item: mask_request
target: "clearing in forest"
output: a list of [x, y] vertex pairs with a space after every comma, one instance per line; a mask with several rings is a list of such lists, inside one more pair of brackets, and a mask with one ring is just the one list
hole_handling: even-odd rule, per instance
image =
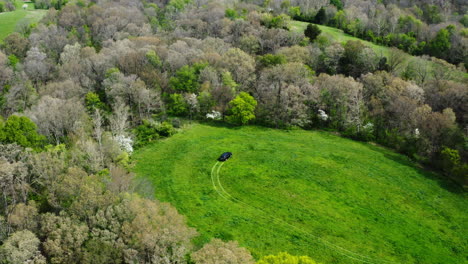
[[37, 22], [46, 14], [47, 10], [34, 10], [34, 3], [28, 3], [28, 8], [24, 11], [22, 7], [23, 3], [22, 1], [17, 1], [16, 6], [16, 10], [11, 12], [6, 12], [0, 13], [0, 44], [4, 38], [15, 31], [17, 24], [22, 23], [32, 24]]
[[[236, 240], [249, 249], [255, 257], [286, 251], [296, 255], [308, 255], [322, 263], [463, 263], [467, 256], [466, 219], [466, 196], [438, 179], [436, 175], [421, 169], [405, 157], [383, 148], [339, 137], [328, 132], [295, 130], [287, 131], [251, 126], [236, 128], [195, 124], [170, 138], [159, 141], [136, 152], [134, 156], [136, 175], [153, 183], [156, 198], [173, 204], [201, 234], [195, 242], [198, 247], [215, 236], [224, 240]], [[217, 162], [219, 155], [227, 150], [234, 154], [227, 162]]]

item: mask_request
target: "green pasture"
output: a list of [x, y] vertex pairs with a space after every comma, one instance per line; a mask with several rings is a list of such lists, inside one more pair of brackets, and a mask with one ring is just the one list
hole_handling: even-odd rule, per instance
[[36, 23], [46, 14], [47, 10], [34, 10], [34, 4], [28, 1], [28, 8], [25, 10], [21, 9], [24, 2], [20, 1], [17, 1], [16, 6], [16, 11], [0, 13], [0, 42], [7, 36], [15, 31], [16, 27], [18, 23]]
[[[251, 251], [256, 258], [284, 251], [298, 255], [308, 255], [322, 263], [437, 263], [452, 264], [467, 263], [467, 204], [466, 195], [459, 193], [457, 188], [439, 179], [437, 175], [423, 170], [403, 156], [381, 147], [345, 139], [327, 132], [294, 130], [287, 131], [251, 126], [239, 128], [194, 124], [168, 139], [162, 140], [135, 152], [133, 156], [135, 164], [134, 170], [138, 177], [152, 183], [156, 198], [170, 203], [186, 216], [189, 224], [199, 230], [200, 236], [194, 241], [197, 247], [215, 237], [225, 240], [236, 240]], [[226, 151], [233, 152], [233, 157], [225, 163], [216, 162], [217, 156]]]

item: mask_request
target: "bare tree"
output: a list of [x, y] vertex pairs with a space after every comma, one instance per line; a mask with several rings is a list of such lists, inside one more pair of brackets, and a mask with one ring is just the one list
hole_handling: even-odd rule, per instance
[[111, 179], [111, 180], [108, 184], [108, 186], [109, 190], [117, 194], [125, 192], [132, 192], [134, 187], [133, 182], [134, 178], [134, 174], [129, 172], [125, 169], [111, 164], [109, 172]]
[[314, 90], [310, 82], [311, 73], [303, 64], [297, 63], [287, 63], [289, 64], [280, 65], [270, 68], [265, 69], [262, 73], [256, 90], [259, 100], [259, 106], [261, 113], [267, 121], [272, 123], [277, 127], [291, 124], [303, 126], [308, 123], [307, 114], [307, 108], [305, 102], [315, 96]]
[[423, 56], [420, 58], [418, 58], [411, 62], [413, 65], [417, 80], [418, 84], [424, 85], [427, 80], [428, 80], [430, 72], [430, 68], [428, 58], [427, 56]]
[[[4, 157], [0, 157], [0, 189], [1, 193], [0, 200], [0, 207], [2, 214], [8, 218], [18, 203], [25, 203], [27, 199], [28, 193], [30, 187], [28, 181], [28, 171], [26, 165], [22, 162], [9, 160]], [[10, 221], [7, 221], [6, 224], [1, 226], [2, 232], [8, 235], [12, 230]]]
[[37, 105], [34, 106], [29, 110], [26, 113], [38, 126], [40, 132], [56, 142], [58, 145], [63, 139], [63, 137], [68, 135], [76, 130], [80, 126], [80, 122], [85, 114], [86, 115], [83, 105], [75, 99], [70, 99], [66, 100], [55, 98], [49, 96], [45, 96], [40, 99]]
[[128, 127], [128, 122], [129, 114], [128, 107], [125, 103], [120, 100], [118, 100], [113, 106], [113, 113], [109, 120], [110, 122], [110, 127], [112, 132], [114, 136], [125, 135], [126, 130]]
[[96, 109], [94, 114], [93, 119], [94, 136], [98, 144], [99, 148], [100, 160], [102, 161], [104, 160], [103, 156], [102, 143], [102, 136], [104, 131], [103, 128], [103, 121], [104, 121], [100, 110], [98, 109]]
[[32, 47], [27, 53], [24, 64], [24, 68], [30, 79], [37, 85], [38, 83], [46, 81], [49, 77], [50, 73], [52, 69], [52, 65], [48, 62], [46, 53], [40, 51], [38, 47]]

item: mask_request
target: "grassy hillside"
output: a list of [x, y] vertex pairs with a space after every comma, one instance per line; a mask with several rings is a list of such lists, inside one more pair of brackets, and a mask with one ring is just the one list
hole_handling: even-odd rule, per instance
[[[213, 237], [237, 240], [252, 251], [255, 257], [285, 251], [300, 255], [308, 255], [323, 263], [463, 263], [467, 256], [466, 219], [466, 196], [449, 191], [430, 173], [422, 171], [404, 157], [382, 148], [342, 138], [326, 132], [312, 131], [285, 131], [256, 127], [228, 128], [196, 124], [171, 138], [156, 143], [138, 151], [133, 155], [136, 163], [134, 170], [138, 176], [148, 179], [154, 184], [155, 195], [158, 199], [172, 203], [180, 212], [188, 217], [189, 224], [197, 228], [201, 234], [195, 244], [200, 245]], [[217, 162], [216, 158], [225, 151], [233, 151], [233, 158], [224, 163]]]
[[[350, 40], [358, 40], [362, 41], [366, 45], [372, 47], [377, 54], [382, 54], [387, 57], [389, 53], [389, 48], [383, 46], [377, 45], [371, 42], [357, 38], [345, 33], [341, 30], [336, 28], [320, 25], [316, 24], [322, 32], [322, 35], [326, 36], [329, 39], [333, 41], [342, 43], [346, 42]], [[307, 25], [310, 23], [298, 21], [291, 21], [291, 30], [298, 32], [304, 32], [307, 27]]]
[[16, 4], [17, 8], [15, 11], [9, 12], [0, 13], [0, 43], [7, 36], [15, 30], [17, 23], [24, 21], [31, 23], [36, 23], [46, 14], [47, 10], [35, 10], [33, 3], [28, 3], [28, 10], [23, 10], [22, 8], [23, 2], [18, 0]]
[[[350, 40], [358, 40], [362, 42], [366, 45], [372, 48], [377, 55], [388, 56], [390, 52], [390, 48], [388, 47], [377, 45], [371, 42], [357, 38], [345, 33], [341, 30], [336, 28], [320, 25], [316, 24], [322, 32], [321, 35], [326, 36], [330, 41], [342, 43], [346, 42]], [[431, 67], [435, 63], [431, 62], [428, 62], [418, 57], [407, 54], [402, 69], [410, 62], [417, 63], [429, 63]], [[292, 30], [298, 32], [304, 32], [306, 28], [309, 23], [305, 22], [297, 21], [292, 21], [290, 25]], [[468, 78], [468, 73], [456, 70], [453, 74], [455, 78], [461, 79]]]

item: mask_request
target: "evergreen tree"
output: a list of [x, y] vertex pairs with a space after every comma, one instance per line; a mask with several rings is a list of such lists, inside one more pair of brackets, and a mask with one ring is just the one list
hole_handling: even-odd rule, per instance
[[318, 26], [313, 24], [309, 24], [304, 32], [305, 36], [309, 38], [311, 42], [315, 41], [315, 40], [321, 33], [321, 31]]
[[325, 10], [322, 6], [318, 12], [315, 17], [314, 22], [318, 24], [325, 24], [326, 22], [327, 17], [326, 14]]

